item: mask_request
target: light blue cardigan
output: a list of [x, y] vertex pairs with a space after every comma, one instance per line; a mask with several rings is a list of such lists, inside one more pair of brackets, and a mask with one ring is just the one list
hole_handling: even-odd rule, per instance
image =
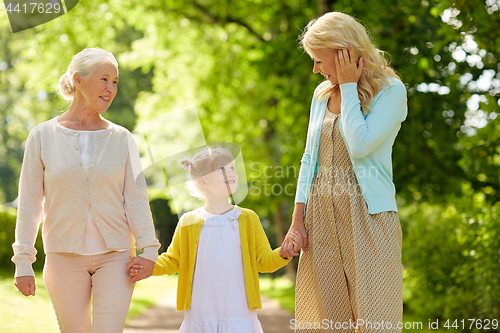
[[[362, 113], [357, 90], [357, 83], [345, 83], [340, 85], [341, 95], [341, 107], [340, 130], [350, 156], [354, 171], [370, 214], [374, 214], [385, 211], [397, 211], [395, 196], [395, 189], [392, 179], [392, 147], [402, 122], [406, 119], [407, 111], [406, 87], [399, 79], [390, 79], [390, 87], [383, 87], [371, 104], [372, 109], [366, 116]], [[317, 168], [319, 140], [328, 98], [318, 100], [317, 96], [319, 91], [330, 83], [326, 80], [316, 88], [312, 102], [305, 151], [302, 158], [296, 194], [295, 203], [306, 203]]]

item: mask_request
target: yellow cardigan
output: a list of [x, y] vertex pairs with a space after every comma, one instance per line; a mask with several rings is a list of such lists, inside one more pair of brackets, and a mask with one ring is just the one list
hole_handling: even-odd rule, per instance
[[[182, 215], [178, 224], [171, 244], [165, 252], [159, 256], [155, 265], [153, 275], [171, 275], [178, 272], [177, 303], [177, 311], [188, 310], [191, 304], [192, 285], [199, 237], [204, 220], [194, 211]], [[258, 272], [267, 273], [273, 272], [287, 264], [290, 261], [279, 256], [280, 248], [272, 250], [258, 217], [256, 213], [249, 209], [237, 207], [242, 212], [239, 218], [239, 225], [247, 300], [250, 309], [262, 309], [260, 294]]]

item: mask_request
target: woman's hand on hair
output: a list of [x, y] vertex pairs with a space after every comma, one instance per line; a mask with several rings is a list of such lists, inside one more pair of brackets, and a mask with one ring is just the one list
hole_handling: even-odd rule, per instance
[[363, 57], [360, 57], [357, 63], [356, 62], [352, 45], [350, 43], [348, 49], [341, 49], [336, 53], [335, 58], [335, 62], [337, 73], [337, 77], [339, 85], [345, 83], [352, 82], [357, 83], [361, 76], [364, 66], [364, 62]]

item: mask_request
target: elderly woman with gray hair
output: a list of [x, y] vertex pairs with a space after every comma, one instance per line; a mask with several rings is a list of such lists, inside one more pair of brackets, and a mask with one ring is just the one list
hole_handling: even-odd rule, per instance
[[[138, 158], [134, 141], [129, 131], [122, 127], [104, 119], [99, 113], [106, 111], [117, 93], [118, 65], [114, 55], [99, 48], [88, 48], [74, 56], [66, 73], [60, 78], [60, 94], [72, 104], [64, 113], [35, 127], [28, 136], [20, 178], [18, 215], [17, 219], [13, 261], [16, 266], [15, 285], [24, 296], [35, 295], [35, 281], [32, 266], [36, 252], [34, 245], [42, 214], [44, 219], [42, 232], [46, 256], [43, 278], [54, 308], [61, 332], [122, 332], [134, 287], [135, 282], [151, 275], [156, 260], [159, 243], [156, 238], [146, 188], [140, 184], [144, 179], [136, 179], [132, 170], [132, 159]], [[129, 280], [128, 269], [134, 264], [142, 265], [141, 274]], [[135, 247], [144, 252], [139, 257], [135, 257]], [[91, 320], [91, 297], [93, 307]]]

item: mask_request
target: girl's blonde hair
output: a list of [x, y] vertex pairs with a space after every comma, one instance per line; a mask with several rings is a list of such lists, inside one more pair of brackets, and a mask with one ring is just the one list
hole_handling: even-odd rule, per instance
[[[331, 12], [325, 14], [317, 19], [310, 21], [299, 38], [300, 43], [309, 55], [316, 49], [344, 49], [348, 48], [349, 42], [352, 46], [357, 64], [360, 57], [363, 57], [364, 64], [364, 68], [358, 83], [358, 95], [363, 112], [371, 111], [370, 105], [375, 97], [381, 89], [382, 82], [389, 86], [389, 78], [400, 78], [390, 66], [384, 56], [384, 52], [376, 48], [364, 26], [354, 18], [346, 14], [339, 12]], [[322, 99], [339, 89], [338, 85], [330, 85], [319, 91], [318, 99]]]
[[200, 199], [204, 199], [202, 191], [197, 184], [195, 179], [209, 174], [234, 161], [234, 158], [231, 152], [227, 149], [220, 147], [215, 147], [213, 148], [207, 147], [194, 155], [192, 159], [184, 158], [179, 161], [182, 167], [186, 170], [188, 170], [187, 175], [187, 179], [188, 181], [186, 187], [191, 195]]
[[59, 86], [58, 91], [66, 101], [70, 102], [74, 98], [76, 89], [73, 77], [76, 72], [83, 78], [84, 78], [93, 72], [95, 65], [105, 58], [109, 58], [116, 67], [118, 72], [118, 64], [113, 54], [97, 47], [93, 48], [87, 48], [74, 55], [68, 68], [65, 74], [62, 75], [59, 81]]

